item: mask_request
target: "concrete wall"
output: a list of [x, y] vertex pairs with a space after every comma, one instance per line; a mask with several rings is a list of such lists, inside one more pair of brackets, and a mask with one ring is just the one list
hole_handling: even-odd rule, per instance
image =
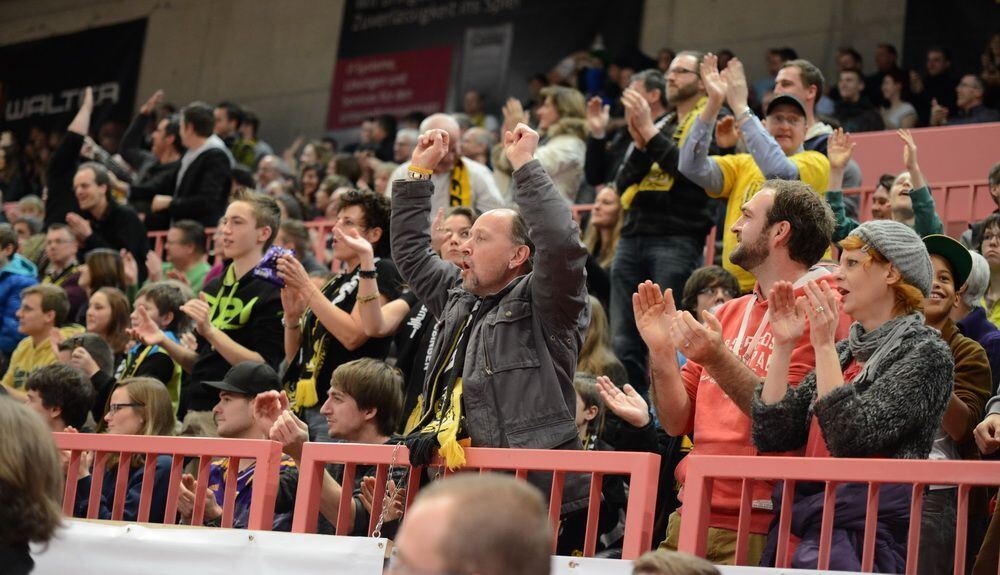
[[766, 76], [765, 53], [768, 48], [787, 45], [795, 49], [800, 57], [808, 59], [821, 68], [830, 80], [834, 77], [836, 49], [843, 45], [852, 45], [863, 54], [866, 74], [874, 72], [874, 53], [877, 42], [888, 42], [895, 45], [901, 54], [906, 0], [778, 0], [756, 1], [734, 0], [646, 0], [640, 48], [651, 56], [664, 47], [710, 51], [729, 48], [742, 60], [752, 81]]
[[103, 0], [3, 0], [0, 23], [0, 44], [12, 44], [145, 17], [148, 23], [137, 97], [137, 107], [158, 88], [166, 90], [166, 100], [180, 105], [198, 98], [212, 103], [226, 98], [254, 108], [262, 119], [262, 137], [280, 147], [288, 144], [297, 134], [321, 134], [325, 119], [345, 0]]
[[[299, 133], [315, 135], [323, 131], [345, 0], [3, 0], [0, 24], [0, 45], [18, 43], [144, 17], [149, 19], [136, 106], [159, 87], [167, 91], [167, 100], [181, 105], [195, 98], [213, 102], [227, 98], [255, 108], [262, 119], [262, 136], [276, 146], [285, 146]], [[652, 56], [663, 46], [712, 50], [728, 47], [743, 59], [752, 80], [764, 76], [764, 52], [769, 46], [789, 45], [827, 71], [833, 70], [835, 48], [851, 43], [866, 56], [866, 68], [871, 71], [875, 43], [889, 40], [902, 50], [905, 0], [819, 0], [804, 3], [800, 0], [647, 0], [639, 45]]]

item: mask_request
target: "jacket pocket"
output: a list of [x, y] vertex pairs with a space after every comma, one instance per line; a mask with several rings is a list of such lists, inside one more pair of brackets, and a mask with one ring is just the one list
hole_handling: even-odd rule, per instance
[[486, 375], [517, 369], [536, 368], [540, 366], [539, 356], [535, 347], [531, 303], [526, 300], [503, 301], [497, 308], [496, 313], [488, 319], [485, 326], [484, 357]]
[[577, 431], [573, 421], [567, 418], [565, 412], [551, 414], [545, 421], [531, 425], [514, 427], [508, 430], [506, 434], [509, 447], [514, 448], [543, 449], [553, 449], [579, 440]]

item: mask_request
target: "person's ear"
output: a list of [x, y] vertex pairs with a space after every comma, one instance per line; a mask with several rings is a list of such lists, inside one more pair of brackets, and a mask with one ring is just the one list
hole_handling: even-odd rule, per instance
[[367, 229], [365, 233], [365, 238], [374, 246], [378, 243], [381, 238], [383, 234], [383, 230], [380, 226]]
[[587, 408], [584, 412], [584, 418], [587, 422], [594, 420], [598, 416], [599, 412], [599, 406], [592, 406]]
[[174, 311], [168, 311], [167, 313], [161, 316], [161, 322], [162, 326], [168, 326], [172, 324], [174, 320]]
[[370, 421], [374, 421], [378, 413], [378, 408], [372, 407], [364, 410], [364, 418], [366, 422]]
[[257, 243], [263, 244], [274, 235], [272, 228], [269, 226], [264, 226], [256, 228], [257, 232]]
[[526, 263], [530, 258], [530, 249], [526, 244], [515, 247], [514, 254], [509, 263], [509, 269], [517, 269]]
[[771, 228], [771, 233], [776, 245], [781, 245], [786, 244], [790, 240], [791, 230], [791, 226], [789, 222], [785, 221], [778, 221]]

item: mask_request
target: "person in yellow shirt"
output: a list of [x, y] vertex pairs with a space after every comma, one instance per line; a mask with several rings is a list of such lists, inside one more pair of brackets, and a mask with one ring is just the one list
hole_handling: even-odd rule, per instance
[[24, 389], [28, 376], [35, 370], [43, 366], [56, 363], [57, 358], [51, 338], [56, 337], [60, 340], [84, 331], [81, 326], [71, 325], [56, 329], [65, 321], [69, 311], [69, 301], [65, 292], [61, 287], [45, 284], [39, 284], [24, 289], [21, 293], [21, 305], [16, 315], [19, 322], [18, 332], [27, 336], [21, 340], [11, 355], [10, 363], [2, 381], [8, 392], [16, 398], [23, 400], [27, 397]]
[[[681, 149], [679, 163], [680, 172], [693, 182], [703, 187], [710, 196], [727, 199], [722, 259], [723, 266], [737, 277], [744, 293], [751, 290], [755, 282], [753, 275], [730, 260], [729, 255], [739, 242], [731, 226], [740, 218], [743, 205], [770, 179], [801, 180], [820, 195], [826, 189], [830, 162], [822, 153], [802, 149], [806, 131], [806, 111], [801, 101], [789, 94], [778, 95], [767, 105], [765, 121], [761, 122], [747, 104], [748, 89], [742, 63], [735, 57], [721, 73], [718, 69], [717, 56], [710, 54], [704, 58], [700, 70], [709, 100], [692, 127], [691, 132]], [[741, 138], [748, 152], [725, 156], [709, 156], [708, 151], [716, 119], [724, 102], [734, 112], [734, 119], [721, 122], [716, 138], [721, 146]]]

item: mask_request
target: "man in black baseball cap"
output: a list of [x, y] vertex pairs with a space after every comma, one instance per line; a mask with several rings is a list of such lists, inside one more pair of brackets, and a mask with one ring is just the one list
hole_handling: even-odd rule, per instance
[[[257, 395], [270, 391], [279, 391], [282, 387], [277, 373], [265, 363], [246, 361], [233, 365], [221, 381], [203, 381], [202, 384], [219, 389], [219, 400], [213, 410], [220, 437], [232, 439], [268, 439], [268, 432], [275, 421], [255, 412], [254, 406]], [[282, 457], [279, 475], [279, 492], [275, 507], [273, 530], [290, 531], [298, 471], [293, 459], [287, 455]], [[218, 525], [221, 519], [225, 490], [225, 477], [230, 461], [226, 459], [217, 459], [210, 464], [204, 521], [205, 525]], [[237, 490], [233, 528], [245, 528], [249, 515], [255, 460], [241, 458], [237, 478]], [[178, 507], [183, 523], [190, 523], [195, 499], [196, 479], [186, 473], [181, 480]]]

